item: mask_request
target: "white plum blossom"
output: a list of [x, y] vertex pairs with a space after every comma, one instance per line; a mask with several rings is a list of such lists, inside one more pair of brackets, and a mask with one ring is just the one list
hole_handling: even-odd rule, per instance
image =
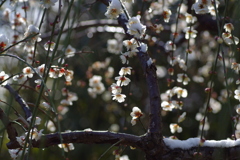
[[129, 19], [128, 24], [127, 23], [128, 30], [127, 32], [131, 35], [132, 35], [136, 38], [143, 38], [141, 37], [145, 34], [146, 28], [146, 26], [142, 24], [141, 25], [140, 18], [138, 15], [137, 17], [133, 17]]
[[7, 80], [9, 77], [10, 76], [4, 73], [6, 72], [2, 71], [0, 73], [0, 84], [1, 86], [5, 86], [7, 84]]
[[193, 28], [188, 27], [184, 30], [185, 32], [185, 38], [188, 39], [192, 38], [196, 38], [197, 34], [197, 31], [192, 29]]
[[131, 123], [133, 125], [135, 125], [137, 120], [142, 116], [143, 116], [143, 114], [139, 108], [135, 106], [135, 107], [132, 108], [132, 112], [130, 114], [132, 118]]
[[181, 74], [177, 74], [177, 81], [181, 83], [183, 83], [183, 85], [187, 85], [190, 80], [190, 79], [186, 74], [182, 73]]
[[227, 23], [224, 25], [224, 29], [227, 30], [225, 31], [231, 33], [232, 30], [234, 30], [234, 27], [232, 23]]
[[122, 48], [122, 44], [121, 46], [118, 41], [115, 39], [109, 39], [107, 42], [107, 51], [110, 53], [117, 54], [115, 55], [120, 54]]
[[175, 108], [175, 106], [170, 102], [172, 101], [163, 101], [161, 104], [162, 109], [165, 111], [173, 111], [171, 110]]
[[174, 87], [173, 90], [174, 94], [177, 94], [178, 99], [179, 98], [184, 97], [182, 98], [186, 98], [188, 94], [187, 90], [180, 87]]
[[134, 50], [137, 48], [137, 43], [135, 39], [133, 38], [130, 40], [125, 40], [123, 41], [123, 45], [128, 49], [126, 50], [131, 50], [129, 49]]
[[24, 146], [26, 142], [26, 137], [24, 136], [19, 136], [21, 137], [16, 137], [17, 142], [21, 145], [20, 146], [24, 147]]
[[120, 103], [124, 102], [126, 97], [126, 95], [118, 93], [116, 94], [111, 95], [113, 96], [112, 100], [115, 100], [119, 102]]
[[171, 133], [175, 133], [176, 132], [181, 133], [182, 131], [182, 127], [181, 127], [177, 124], [176, 123], [172, 123], [171, 125], [170, 123], [170, 127]]
[[118, 18], [119, 14], [121, 14], [123, 12], [120, 1], [118, 0], [112, 0], [108, 7], [107, 12], [106, 11], [105, 16], [107, 16], [109, 18], [114, 19]]
[[31, 43], [34, 43], [35, 41], [40, 42], [41, 40], [39, 30], [39, 28], [33, 25], [29, 25], [27, 30], [24, 34], [24, 37], [27, 38], [27, 37], [35, 35], [36, 36], [32, 37], [29, 39]]
[[168, 23], [170, 19], [171, 14], [172, 14], [171, 10], [170, 10], [166, 8], [164, 8], [162, 14], [165, 22]]
[[63, 143], [65, 144], [61, 144], [57, 145], [60, 147], [58, 148], [63, 148], [65, 152], [68, 152], [75, 149], [73, 144], [71, 143]]
[[234, 91], [235, 95], [234, 98], [240, 101], [240, 90], [238, 89]]
[[132, 67], [122, 67], [119, 72], [120, 77], [121, 76], [124, 76], [128, 74], [131, 75], [131, 71]]
[[47, 52], [49, 47], [50, 52], [51, 50], [52, 52], [55, 47], [56, 43], [54, 42], [48, 41], [48, 42], [44, 44], [44, 48]]
[[22, 71], [23, 73], [26, 77], [31, 78], [33, 77], [34, 71], [33, 72], [32, 68], [29, 67], [25, 67], [25, 69], [24, 67]]
[[171, 41], [167, 41], [165, 45], [165, 50], [168, 51], [175, 51], [176, 49], [176, 45]]
[[65, 51], [65, 54], [66, 58], [69, 58], [74, 56], [76, 52], [76, 49], [74, 48], [70, 45], [68, 45]]
[[43, 130], [42, 128], [39, 132], [35, 127], [34, 129], [30, 131], [30, 136], [29, 134], [30, 138], [31, 138], [35, 140], [36, 141], [37, 141], [41, 138]]
[[[13, 160], [15, 160], [19, 157], [21, 157], [23, 152], [22, 149], [23, 148], [19, 148], [17, 149], [10, 149], [8, 150], [10, 155]], [[25, 155], [28, 151], [28, 148], [26, 148], [25, 153]]]
[[211, 4], [211, 0], [197, 0], [197, 2], [192, 5], [192, 9], [194, 10], [196, 14], [204, 14], [209, 13], [209, 7]]
[[115, 81], [116, 80], [118, 81], [116, 82], [118, 86], [126, 86], [132, 81], [130, 79], [124, 76], [117, 76], [119, 77], [115, 77]]
[[232, 35], [230, 34], [232, 33], [225, 32], [223, 34], [222, 32], [222, 37], [224, 41], [227, 45], [232, 45], [233, 44], [237, 45], [239, 43], [239, 39], [236, 37]]

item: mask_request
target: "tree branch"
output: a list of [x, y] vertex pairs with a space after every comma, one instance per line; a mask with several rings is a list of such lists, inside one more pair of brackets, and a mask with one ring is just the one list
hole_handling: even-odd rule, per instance
[[8, 84], [7, 83], [4, 87], [13, 95], [15, 99], [22, 108], [25, 113], [25, 118], [27, 119], [32, 116], [32, 113], [29, 107], [22, 97]]
[[[122, 133], [118, 133], [107, 131], [74, 131], [72, 132], [58, 133], [43, 135], [39, 141], [32, 141], [32, 146], [38, 148], [44, 148], [56, 145], [61, 144], [61, 140], [60, 137], [62, 137], [62, 142], [65, 143], [75, 143], [94, 144], [105, 144], [103, 143], [110, 144], [114, 144], [117, 142], [122, 141], [117, 145], [124, 145], [131, 146], [139, 148], [143, 148], [142, 141], [142, 137], [129, 134]], [[21, 147], [18, 143], [19, 142], [10, 142], [6, 145], [9, 149], [13, 149]]]

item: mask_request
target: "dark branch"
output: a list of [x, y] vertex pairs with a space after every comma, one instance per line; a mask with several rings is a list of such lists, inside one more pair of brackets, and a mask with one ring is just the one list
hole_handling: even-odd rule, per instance
[[22, 108], [25, 114], [25, 118], [27, 119], [32, 116], [32, 113], [29, 107], [22, 97], [8, 84], [4, 86], [14, 97], [15, 99]]
[[[59, 133], [58, 133], [43, 135], [39, 141], [34, 141], [32, 142], [32, 146], [38, 148], [44, 148], [56, 145], [61, 144], [61, 140], [60, 137], [62, 138], [62, 142], [65, 143], [74, 143], [95, 144], [114, 144], [120, 141], [122, 141], [117, 145], [124, 145], [131, 146], [139, 148], [142, 148], [142, 138], [138, 136], [122, 133], [116, 133], [108, 131], [75, 131], [73, 132], [69, 132], [61, 133], [61, 137]], [[14, 142], [9, 142], [7, 145], [8, 148], [11, 149], [19, 148], [21, 146], [16, 141]]]

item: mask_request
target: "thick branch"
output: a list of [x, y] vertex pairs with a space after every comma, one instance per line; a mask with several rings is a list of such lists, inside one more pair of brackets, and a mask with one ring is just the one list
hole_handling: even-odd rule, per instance
[[[55, 145], [61, 144], [61, 139], [59, 138], [62, 137], [62, 142], [65, 143], [74, 143], [95, 144], [114, 144], [118, 142], [119, 142], [118, 145], [124, 145], [131, 146], [139, 148], [142, 148], [142, 138], [138, 136], [122, 133], [117, 133], [106, 131], [76, 131], [72, 132], [69, 132], [61, 133], [61, 135], [58, 133], [43, 135], [39, 141], [33, 141], [33, 142], [32, 146], [38, 148], [44, 148]], [[10, 149], [18, 148], [21, 146], [16, 142], [9, 142], [6, 146]]]
[[29, 107], [22, 97], [8, 84], [4, 86], [14, 97], [15, 99], [22, 108], [25, 114], [25, 117], [26, 119], [32, 116], [32, 113]]

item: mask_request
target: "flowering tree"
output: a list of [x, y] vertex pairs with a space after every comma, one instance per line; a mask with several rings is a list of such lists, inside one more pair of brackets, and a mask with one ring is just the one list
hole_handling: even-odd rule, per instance
[[[75, 150], [81, 151], [85, 149], [76, 145], [81, 144], [111, 144], [95, 155], [83, 159], [100, 159], [104, 156], [109, 155], [118, 160], [129, 159], [146, 159], [153, 160], [158, 159], [238, 159], [240, 142], [239, 137], [240, 126], [239, 121], [240, 108], [237, 100], [240, 100], [239, 78], [238, 45], [237, 31], [234, 30], [236, 15], [229, 11], [231, 7], [235, 9], [234, 2], [211, 0], [182, 1], [167, 0], [134, 2], [133, 0], [66, 1], [50, 0], [33, 1], [23, 0], [15, 1], [1, 2], [0, 58], [1, 62], [0, 83], [2, 92], [0, 111], [0, 118], [2, 122], [1, 136], [1, 155], [14, 159], [34, 159], [39, 155], [46, 155], [46, 159], [73, 159], [80, 156], [72, 156]], [[46, 154], [46, 152], [57, 152], [61, 149], [61, 155]], [[129, 147], [133, 153], [124, 154]], [[136, 153], [134, 149], [140, 150], [144, 153]], [[4, 153], [7, 149], [10, 156]]]

